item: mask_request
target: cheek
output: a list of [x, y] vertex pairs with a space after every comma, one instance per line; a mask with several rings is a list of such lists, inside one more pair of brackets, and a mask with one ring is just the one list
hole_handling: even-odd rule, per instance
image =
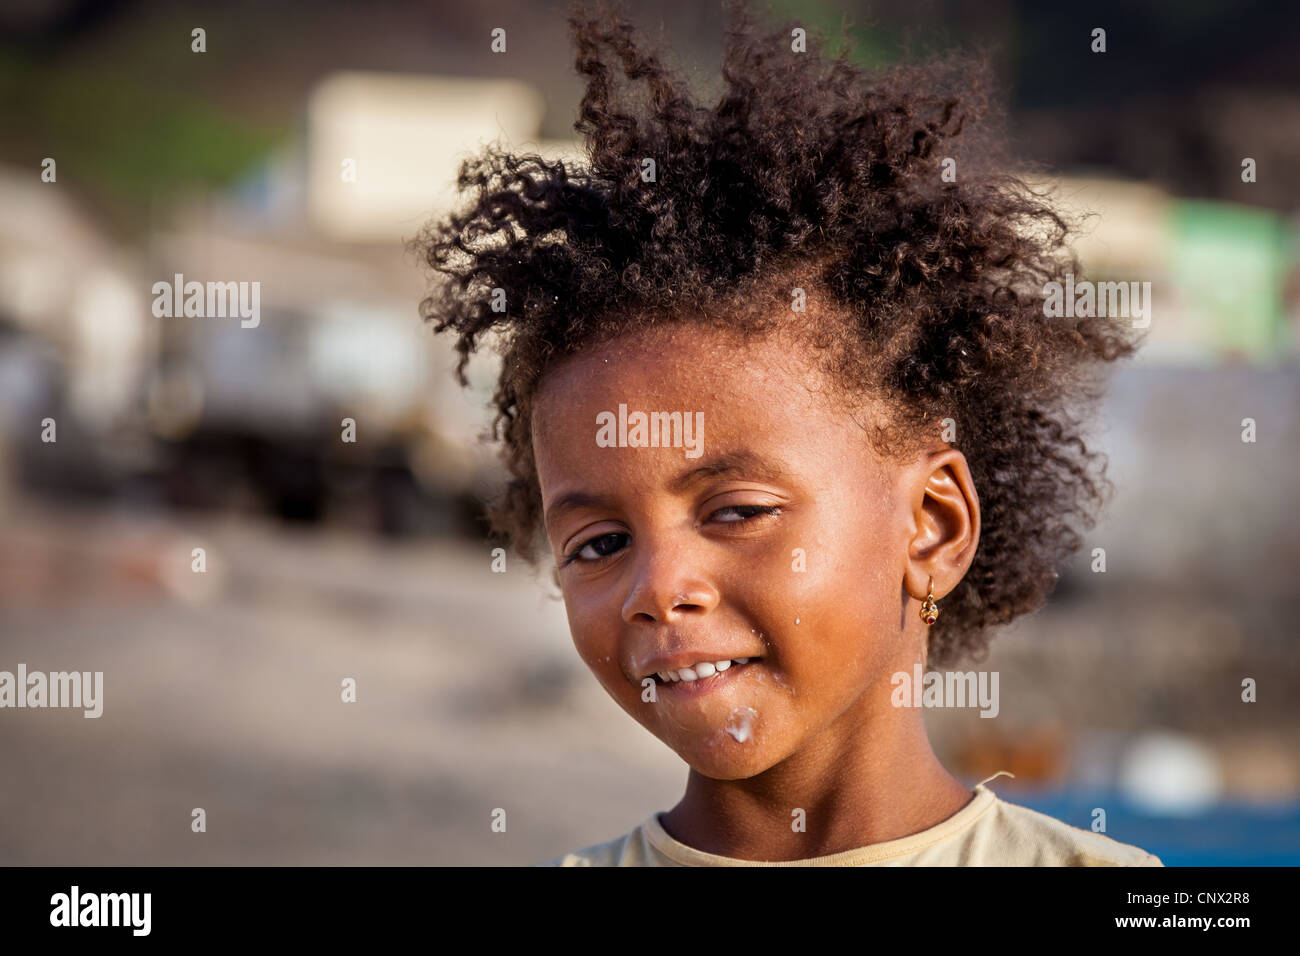
[[608, 687], [607, 678], [621, 677], [618, 660], [618, 638], [621, 621], [618, 606], [605, 597], [575, 595], [570, 589], [563, 589], [562, 593], [572, 640], [580, 658]]
[[868, 676], [880, 654], [897, 640], [899, 595], [902, 581], [902, 552], [886, 508], [851, 502], [793, 536], [780, 569], [782, 599], [771, 608], [785, 621], [779, 633], [789, 635], [793, 659], [786, 661], [791, 670], [824, 677], [837, 674], [848, 680], [858, 681]]
[[863, 494], [858, 500], [844, 493], [818, 510], [815, 518], [795, 535], [807, 540], [799, 544], [807, 552], [807, 570], [801, 575], [809, 582], [816, 582], [816, 590], [823, 593], [839, 590], [847, 599], [864, 591], [878, 591], [892, 575], [901, 580], [901, 551], [888, 501], [879, 493]]

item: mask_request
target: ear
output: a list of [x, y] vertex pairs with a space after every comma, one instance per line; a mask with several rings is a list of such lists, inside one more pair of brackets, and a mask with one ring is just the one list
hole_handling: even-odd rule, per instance
[[979, 540], [980, 516], [978, 496], [964, 454], [949, 447], [926, 453], [914, 469], [910, 489], [912, 508], [912, 534], [908, 546], [908, 561], [904, 584], [907, 593], [919, 601], [924, 600], [931, 576], [936, 600], [955, 588], [972, 563]]

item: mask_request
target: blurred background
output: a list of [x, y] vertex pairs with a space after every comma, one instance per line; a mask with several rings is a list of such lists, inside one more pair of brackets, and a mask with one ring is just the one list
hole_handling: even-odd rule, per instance
[[[457, 161], [493, 139], [554, 157], [581, 158], [571, 127], [581, 92], [559, 2], [228, 2], [17, 0], [0, 14], [0, 669], [104, 671], [104, 717], [87, 721], [78, 710], [0, 711], [0, 864], [523, 864], [616, 836], [679, 799], [686, 775], [681, 761], [620, 711], [579, 664], [550, 575], [513, 561], [497, 572], [478, 510], [501, 476], [483, 433], [496, 372], [490, 357], [474, 361], [469, 391], [451, 380], [452, 355], [416, 315], [426, 278], [402, 243], [454, 204]], [[1091, 279], [1152, 282], [1151, 336], [1141, 358], [1116, 373], [1097, 429], [1118, 492], [1045, 610], [1006, 629], [980, 668], [1000, 671], [1001, 712], [928, 711], [938, 756], [968, 783], [1006, 769], [995, 790], [1086, 829], [1102, 807], [1108, 835], [1153, 851], [1169, 865], [1300, 863], [1300, 658], [1296, 644], [1300, 414], [1300, 7], [1290, 3], [1076, 4], [781, 0], [770, 10], [833, 31], [848, 13], [864, 64], [953, 47], [989, 50], [1008, 95], [1007, 125], [1028, 173], [1047, 170], [1072, 210], [1094, 214], [1078, 247]], [[663, 36], [704, 97], [716, 96], [724, 17], [718, 4], [665, 0], [630, 6], [649, 36]], [[152, 284], [184, 280], [261, 282], [261, 320], [154, 317]], [[357, 703], [341, 705], [340, 684], [355, 678]], [[190, 832], [194, 807], [207, 811], [207, 833]], [[340, 441], [342, 418], [356, 420], [356, 442]], [[506, 29], [506, 52], [490, 52], [495, 27]], [[1095, 27], [1106, 29], [1106, 53], [1091, 52]], [[507, 811], [506, 833], [490, 829], [494, 809]], [[1244, 679], [1256, 681], [1257, 701], [1242, 702]]]

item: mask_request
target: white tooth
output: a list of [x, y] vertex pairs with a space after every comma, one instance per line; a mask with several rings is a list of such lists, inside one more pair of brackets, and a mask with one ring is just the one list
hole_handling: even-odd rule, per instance
[[723, 660], [715, 663], [716, 670], [720, 672], [728, 669], [732, 663], [730, 660]]
[[670, 680], [669, 676], [667, 672], [657, 672], [657, 675], [663, 683], [668, 683]]
[[735, 659], [735, 664], [745, 664], [749, 662], [749, 658], [739, 658]]
[[718, 671], [713, 663], [707, 662], [703, 662], [695, 665], [695, 670], [699, 678], [705, 678], [713, 676]]
[[669, 679], [673, 682], [680, 682], [681, 678], [676, 671], [670, 671], [666, 673], [668, 673]]
[[695, 670], [689, 667], [679, 669], [678, 673], [681, 680], [688, 682], [692, 682], [696, 680], [698, 676]]

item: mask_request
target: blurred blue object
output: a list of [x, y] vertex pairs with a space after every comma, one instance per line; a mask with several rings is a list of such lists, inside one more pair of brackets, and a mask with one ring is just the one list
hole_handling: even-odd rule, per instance
[[1196, 816], [1156, 816], [1147, 814], [1114, 790], [1071, 788], [1029, 791], [998, 786], [997, 791], [1008, 802], [1017, 803], [1083, 829], [1091, 829], [1094, 808], [1103, 808], [1106, 813], [1106, 835], [1121, 842], [1136, 845], [1158, 856], [1166, 866], [1300, 866], [1300, 800], [1268, 804], [1222, 802]]

